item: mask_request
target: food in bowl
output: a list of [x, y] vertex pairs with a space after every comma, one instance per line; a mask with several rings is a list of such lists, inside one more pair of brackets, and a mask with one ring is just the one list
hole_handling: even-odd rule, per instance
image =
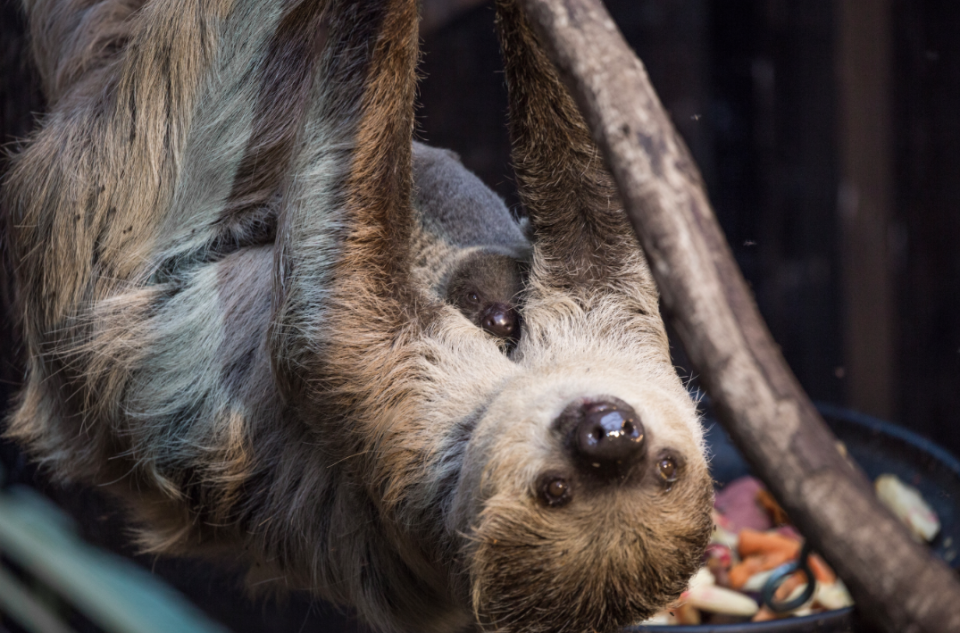
[[[674, 605], [642, 623], [648, 625], [720, 624], [751, 621], [758, 622], [817, 613], [851, 606], [853, 601], [845, 586], [823, 559], [816, 554], [808, 555], [807, 565], [816, 582], [811, 596], [800, 604], [779, 612], [764, 603], [761, 595], [771, 576], [782, 573], [784, 565], [797, 562], [803, 550], [803, 538], [793, 527], [788, 517], [758, 479], [747, 476], [734, 480], [717, 493], [714, 514], [714, 532], [704, 558], [704, 566], [692, 579], [689, 588]], [[941, 528], [936, 514], [916, 490], [893, 475], [885, 474], [876, 479], [877, 496], [909, 528], [916, 538], [931, 541]], [[794, 602], [807, 590], [808, 578], [803, 571], [795, 571], [784, 578], [774, 592], [773, 606]]]

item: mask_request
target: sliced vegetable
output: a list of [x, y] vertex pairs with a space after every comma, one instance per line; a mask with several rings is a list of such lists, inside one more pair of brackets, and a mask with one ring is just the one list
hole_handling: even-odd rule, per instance
[[691, 587], [687, 596], [687, 604], [704, 611], [721, 614], [748, 617], [752, 616], [758, 611], [759, 607], [753, 599], [739, 592], [714, 585], [703, 585], [696, 587]]
[[875, 483], [875, 487], [878, 497], [911, 531], [918, 540], [930, 542], [940, 530], [940, 523], [937, 516], [916, 489], [902, 482], [896, 475], [886, 474], [880, 476]]

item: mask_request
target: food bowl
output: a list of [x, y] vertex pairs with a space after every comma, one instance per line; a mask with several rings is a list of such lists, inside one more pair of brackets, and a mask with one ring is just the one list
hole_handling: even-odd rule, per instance
[[[817, 407], [830, 429], [846, 447], [848, 453], [872, 480], [885, 473], [893, 474], [917, 489], [939, 517], [942, 528], [930, 545], [932, 551], [955, 570], [960, 562], [960, 461], [937, 445], [905, 429], [869, 416], [830, 405], [821, 404]], [[860, 631], [854, 607], [805, 616], [755, 623], [687, 625], [643, 625], [628, 627], [623, 633], [853, 633]], [[711, 473], [719, 488], [740, 477], [749, 474], [749, 467], [721, 426], [712, 419], [706, 419], [705, 424], [707, 442], [712, 455], [710, 466]]]

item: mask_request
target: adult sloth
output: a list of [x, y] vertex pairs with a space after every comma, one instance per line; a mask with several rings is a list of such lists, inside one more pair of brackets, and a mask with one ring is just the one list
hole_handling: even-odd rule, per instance
[[[58, 476], [103, 485], [128, 498], [143, 521], [143, 542], [156, 552], [238, 555], [258, 574], [356, 607], [362, 617], [384, 630], [606, 631], [642, 618], [678, 596], [698, 564], [709, 533], [711, 492], [695, 410], [672, 368], [653, 283], [583, 122], [515, 6], [505, 0], [498, 7], [510, 93], [518, 181], [534, 239], [530, 272], [518, 304], [524, 326], [515, 345], [506, 345], [446, 304], [415, 269], [423, 226], [415, 222], [411, 155], [418, 28], [415, 1], [156, 0], [149, 2], [25, 1], [51, 112], [15, 165], [6, 191], [29, 368], [9, 431]], [[435, 179], [417, 198], [444, 201], [443, 179]]]

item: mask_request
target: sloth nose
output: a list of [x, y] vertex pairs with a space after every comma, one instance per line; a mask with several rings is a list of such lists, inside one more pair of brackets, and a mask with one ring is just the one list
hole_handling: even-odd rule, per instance
[[501, 303], [494, 303], [485, 309], [481, 319], [481, 327], [486, 331], [498, 337], [506, 339], [513, 339], [517, 338], [519, 327], [519, 320], [516, 312], [511, 306]]
[[599, 474], [608, 475], [613, 474], [622, 475], [630, 466], [641, 458], [645, 449], [645, 431], [639, 417], [633, 408], [622, 402], [601, 401], [584, 404], [581, 410], [581, 418], [574, 430], [573, 447], [577, 455], [589, 470], [596, 470]]

